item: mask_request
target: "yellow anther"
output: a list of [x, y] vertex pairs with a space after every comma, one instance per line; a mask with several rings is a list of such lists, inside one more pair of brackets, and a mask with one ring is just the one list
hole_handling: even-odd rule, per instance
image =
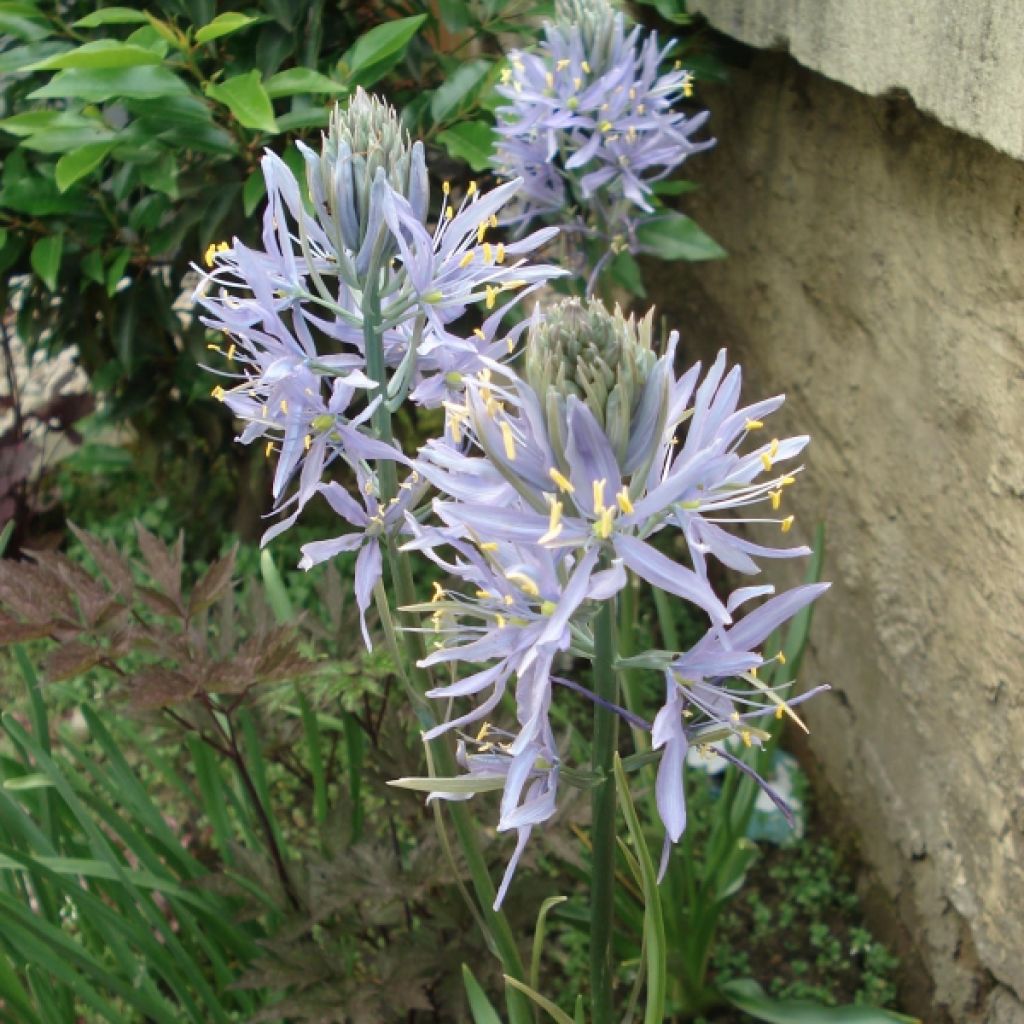
[[782, 496], [782, 489], [769, 492], [769, 496], [772, 510], [775, 511], [780, 508]]
[[593, 481], [592, 490], [594, 514], [599, 516], [603, 512], [605, 507], [604, 500], [604, 492], [607, 480], [603, 478], [602, 479]]
[[628, 92], [628, 96], [630, 100], [635, 100], [637, 95], [635, 87], [631, 87]]
[[552, 616], [557, 608], [556, 602], [546, 600], [542, 602], [540, 610], [543, 616], [548, 617]]
[[489, 734], [491, 727], [489, 723], [485, 721], [482, 725], [478, 733], [474, 739], [478, 742], [482, 742]]
[[477, 244], [482, 244], [488, 227], [488, 222], [485, 220], [480, 222], [477, 228]]
[[280, 410], [283, 414], [287, 414], [288, 410], [288, 405], [287, 400], [281, 399], [279, 404], [280, 406]]
[[762, 429], [764, 425], [762, 421], [754, 419], [746, 419], [744, 426], [744, 430], [751, 431]]
[[473, 250], [468, 250], [460, 260], [459, 265], [460, 268], [466, 268], [472, 263], [475, 257], [475, 254]]
[[774, 716], [777, 720], [781, 720], [784, 715], [785, 711], [785, 705], [780, 704], [775, 708]]
[[261, 409], [263, 418], [267, 418], [269, 415], [269, 410], [267, 405], [263, 404]]
[[494, 308], [498, 291], [499, 290], [490, 285], [486, 285], [485, 288], [486, 292], [485, 305], [486, 309], [490, 310]]
[[616, 501], [621, 512], [625, 515], [631, 515], [634, 511], [634, 507], [629, 497], [628, 488], [624, 485], [622, 489], [616, 495]]
[[496, 623], [499, 629], [504, 629], [508, 620], [501, 613], [496, 613], [495, 617]]
[[219, 353], [222, 351], [218, 345], [210, 343], [206, 346], [208, 350], [213, 351]]
[[509, 607], [513, 606], [515, 602], [515, 598], [510, 594], [506, 594], [502, 599], [504, 604]]
[[516, 457], [515, 439], [511, 427], [507, 421], [503, 421], [500, 425], [504, 447], [505, 454], [509, 461], [514, 461]]
[[442, 187], [443, 195], [447, 196], [450, 194], [451, 188], [451, 184], [449, 180], [444, 180]]
[[366, 495], [372, 495], [374, 492], [374, 487], [373, 482], [368, 480], [363, 486], [363, 490]]
[[748, 748], [752, 746], [752, 736], [749, 730], [744, 729], [741, 733], [741, 738], [744, 744]]
[[781, 521], [780, 528], [782, 533], [788, 533], [792, 527], [795, 520], [795, 516], [791, 515]]
[[234, 360], [236, 352], [236, 346], [233, 342], [229, 347], [227, 351], [226, 357], [229, 362]]
[[305, 434], [303, 443], [305, 451], [310, 451], [312, 444], [312, 436], [309, 434]]
[[777, 659], [780, 665], [784, 665], [788, 662], [785, 655], [783, 651], [779, 651], [776, 656]]
[[265, 447], [265, 456], [269, 458], [273, 451], [273, 443], [270, 441], [268, 441]]
[[484, 259], [487, 264], [493, 263], [493, 252], [491, 244], [487, 242], [483, 242]]
[[573, 84], [575, 89], [578, 90], [582, 87], [582, 77], [573, 77]]
[[484, 331], [479, 326], [473, 329], [473, 334], [481, 340], [484, 341], [486, 340], [486, 335]]
[[546, 84], [548, 88], [554, 88], [554, 75], [550, 71], [545, 74], [545, 78]]
[[561, 71], [565, 70], [572, 62], [568, 59], [561, 59], [556, 62], [556, 70]]
[[480, 550], [486, 552], [492, 552], [498, 549], [498, 544], [495, 542], [484, 542], [479, 544]]
[[548, 531], [540, 537], [538, 543], [543, 545], [557, 538], [562, 531], [561, 519], [563, 510], [563, 506], [562, 502], [556, 500], [551, 503], [548, 527]]
[[500, 78], [502, 84], [506, 84], [510, 81], [512, 74], [511, 69], [506, 68], [501, 71]]
[[587, 60], [583, 60], [581, 63], [581, 67], [584, 72], [588, 74], [591, 73], [591, 66]]
[[440, 583], [436, 581], [432, 582], [433, 593], [430, 599], [431, 603], [436, 603], [443, 599], [444, 595], [444, 590]]
[[796, 478], [792, 476], [785, 476], [780, 479], [779, 484], [780, 487], [790, 486], [796, 482]]
[[506, 579], [516, 584], [526, 594], [531, 597], [539, 597], [539, 590], [535, 582], [528, 576], [524, 573], [519, 571], [506, 572]]
[[613, 126], [612, 122], [605, 120], [600, 125], [600, 131], [604, 133], [610, 132], [612, 130]]
[[218, 385], [213, 388], [211, 393], [213, 397], [220, 401], [223, 401], [225, 396], [225, 391], [222, 386]]
[[498, 228], [498, 223], [496, 214], [492, 213], [488, 219], [488, 226], [492, 228]]
[[638, 115], [645, 114], [646, 105], [642, 103], [637, 105], [636, 111]]
[[454, 211], [452, 205], [445, 206], [445, 218], [447, 221], [451, 221], [454, 215]]
[[501, 402], [489, 395], [486, 400], [485, 409], [489, 417], [494, 418], [501, 412], [504, 411], [504, 406]]
[[499, 265], [504, 263], [506, 254], [505, 245], [502, 243], [498, 243], [496, 250], [495, 261]]
[[734, 710], [730, 717], [732, 721], [736, 722], [740, 722], [740, 716], [739, 712]]
[[550, 478], [563, 493], [572, 494], [575, 490], [574, 486], [569, 479], [556, 468], [552, 467], [547, 471]]
[[478, 190], [478, 186], [475, 179], [471, 180], [467, 189], [467, 197], [471, 197], [475, 195]]
[[595, 526], [595, 533], [602, 539], [607, 539], [611, 536], [615, 511], [614, 506], [603, 509]]
[[475, 596], [480, 599], [488, 599], [492, 597], [492, 593], [487, 590], [483, 589], [479, 589], [475, 591]]

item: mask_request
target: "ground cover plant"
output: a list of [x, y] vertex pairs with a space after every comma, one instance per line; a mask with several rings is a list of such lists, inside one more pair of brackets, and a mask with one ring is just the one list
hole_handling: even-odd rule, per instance
[[[782, 396], [741, 403], [742, 372], [722, 353], [707, 366], [692, 361], [651, 313], [625, 313], [615, 302], [643, 290], [635, 255], [697, 260], [723, 255], [692, 221], [665, 205], [670, 175], [711, 140], [696, 141], [706, 118], [688, 109], [692, 80], [666, 46], [602, 0], [565, 0], [537, 44], [446, 82], [399, 110], [358, 86], [327, 113], [322, 136], [261, 154], [256, 224], [196, 246], [194, 299], [211, 393], [240, 424], [239, 440], [267, 464], [272, 521], [262, 556], [244, 548], [245, 586], [236, 586], [238, 552], [194, 566], [165, 522], [114, 544], [75, 526], [72, 548], [0, 563], [0, 639], [13, 648], [29, 716], [5, 715], [4, 804], [12, 828], [0, 869], [15, 927], [5, 938], [0, 990], [5, 1010], [46, 1019], [323, 1021], [472, 1020], [474, 1024], [632, 1020], [897, 1021], [880, 953], [854, 1006], [834, 1007], [827, 975], [846, 966], [834, 930], [809, 925], [816, 972], [798, 970], [796, 954], [779, 982], [749, 977], [750, 955], [772, 926], [759, 896], [789, 879], [781, 849], [757, 891], [747, 888], [762, 837], [798, 813], [780, 744], [784, 728], [804, 728], [799, 706], [828, 687], [796, 688], [815, 601], [823, 595], [821, 548], [792, 543], [792, 503], [807, 437], [775, 438], [768, 426]], [[154, 68], [167, 56], [268, 24], [225, 13], [181, 34], [162, 54], [124, 66]], [[441, 20], [458, 31], [503, 31], [487, 3], [445, 6]], [[823, 901], [827, 870], [809, 860], [791, 875], [811, 895], [779, 899], [771, 914]], [[806, 582], [782, 593], [759, 576], [764, 561], [807, 558]], [[144, 39], [56, 51], [58, 78], [92, 55], [148, 49]], [[435, 176], [443, 133], [450, 153], [494, 170], [480, 178]], [[237, 79], [264, 82], [256, 69], [203, 88], [241, 123]], [[426, 19], [402, 11], [407, 40], [374, 59], [391, 70]], [[305, 574], [298, 583], [270, 555], [288, 545]], [[873, 947], [852, 925], [843, 937], [860, 957]], [[493, 108], [497, 118], [452, 120], [440, 115]], [[24, 5], [22, 34], [50, 28]]]

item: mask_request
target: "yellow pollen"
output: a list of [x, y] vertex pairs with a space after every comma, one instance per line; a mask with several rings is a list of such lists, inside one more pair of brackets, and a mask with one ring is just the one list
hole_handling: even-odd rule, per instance
[[502, 422], [500, 425], [504, 446], [505, 454], [509, 461], [514, 461], [516, 457], [516, 452], [514, 436], [510, 425], [506, 422]]
[[745, 729], [741, 733], [741, 738], [744, 744], [748, 748], [752, 746], [752, 739], [751, 732]]
[[751, 431], [762, 429], [764, 425], [762, 421], [753, 419], [747, 419], [744, 425], [744, 430]]
[[451, 188], [451, 184], [449, 180], [444, 180], [442, 187], [443, 195], [447, 196], [450, 194]]
[[309, 433], [304, 436], [304, 448], [307, 452], [311, 449], [312, 443], [312, 437]]
[[780, 479], [779, 484], [782, 487], [789, 486], [795, 483], [796, 481], [795, 477], [791, 476], [786, 476]]
[[601, 123], [600, 127], [600, 131], [605, 133], [610, 132], [614, 125], [609, 121], [606, 120]]
[[556, 500], [552, 502], [550, 510], [548, 529], [539, 539], [539, 544], [545, 544], [555, 539], [561, 533], [563, 528], [561, 522], [563, 507], [562, 502]]
[[217, 247], [215, 243], [211, 243], [204, 252], [204, 262], [208, 267], [212, 268], [214, 264], [214, 257], [217, 251]]
[[280, 409], [282, 413], [287, 414], [288, 410], [288, 405], [287, 400], [283, 399], [280, 402]]
[[485, 262], [489, 264], [493, 262], [492, 246], [488, 242], [483, 242], [484, 258]]
[[452, 206], [448, 205], [445, 209], [445, 218], [448, 222], [454, 217], [454, 211]]
[[460, 260], [459, 265], [460, 268], [466, 268], [473, 262], [475, 255], [473, 250], [468, 250]]
[[225, 391], [222, 386], [218, 385], [213, 388], [211, 393], [213, 397], [220, 401], [224, 401]]
[[582, 87], [582, 77], [573, 77], [573, 84], [575, 89], [578, 90]]
[[498, 544], [495, 542], [484, 542], [479, 544], [480, 550], [486, 552], [492, 552], [498, 549]]
[[785, 705], [780, 704], [775, 710], [774, 715], [777, 720], [781, 720], [785, 712]]
[[440, 583], [435, 580], [432, 585], [433, 589], [433, 593], [431, 597], [431, 603], [436, 603], [443, 599], [444, 595], [444, 590]]
[[273, 451], [273, 443], [270, 441], [268, 441], [265, 447], [265, 456], [269, 458]]
[[514, 597], [510, 594], [506, 594], [503, 598], [503, 602], [506, 606], [510, 607], [514, 605], [515, 601]]
[[481, 327], [477, 327], [473, 329], [473, 334], [481, 340], [486, 340], [486, 336], [484, 332]]
[[780, 664], [781, 665], [786, 665], [787, 661], [785, 654], [780, 650], [776, 656], [776, 657]]
[[235, 352], [236, 354], [236, 346], [233, 342], [228, 348], [226, 357], [229, 362], [234, 360]]
[[475, 592], [475, 596], [481, 599], [487, 599], [492, 596], [491, 592], [483, 589], [480, 589]]
[[634, 507], [630, 499], [627, 487], [624, 485], [620, 492], [617, 493], [616, 498], [617, 503], [620, 510], [624, 515], [630, 515], [634, 512]]
[[492, 213], [488, 219], [488, 223], [489, 227], [493, 228], [497, 228], [498, 224], [496, 214]]
[[561, 71], [565, 70], [572, 62], [568, 59], [561, 59], [556, 62], [556, 70]]
[[642, 103], [637, 105], [637, 114], [641, 115], [645, 113], [646, 108], [645, 104]]
[[500, 265], [504, 263], [506, 251], [504, 243], [498, 243], [496, 251], [495, 262]]
[[569, 479], [556, 468], [553, 467], [549, 469], [548, 474], [551, 479], [563, 493], [573, 494], [575, 490], [574, 486]]
[[612, 532], [612, 527], [615, 514], [615, 509], [611, 507], [603, 509], [595, 526], [595, 533], [602, 539], [608, 539]]
[[485, 306], [488, 310], [493, 309], [496, 303], [496, 297], [499, 290], [490, 285], [486, 285], [486, 293]]
[[206, 347], [208, 350], [216, 352], [221, 354], [221, 348], [217, 345], [212, 343], [208, 343]]
[[477, 244], [482, 244], [488, 227], [487, 221], [482, 221], [477, 228]]
[[517, 584], [522, 591], [531, 597], [539, 597], [539, 590], [535, 582], [528, 576], [524, 573], [518, 571], [506, 572], [506, 578], [511, 582]]
[[475, 738], [477, 742], [481, 742], [486, 738], [490, 731], [491, 727], [489, 723], [485, 721], [482, 725], [476, 737]]
[[471, 197], [475, 195], [478, 190], [476, 179], [470, 181], [467, 191], [467, 197]]
[[769, 496], [771, 503], [772, 510], [775, 511], [779, 509], [781, 504], [782, 494], [782, 490], [777, 490], [769, 492]]
[[507, 620], [502, 614], [496, 613], [495, 617], [497, 625], [499, 629], [504, 629], [506, 625]]
[[730, 717], [732, 721], [736, 722], [740, 722], [740, 716], [739, 712], [734, 710]]
[[604, 500], [604, 491], [606, 484], [606, 479], [602, 479], [593, 481], [592, 488], [594, 510], [594, 514], [600, 516], [605, 507]]
[[781, 521], [780, 528], [782, 533], [788, 533], [792, 527], [795, 518], [792, 514]]
[[588, 61], [584, 60], [581, 63], [581, 67], [584, 72], [588, 74], [591, 73], [591, 67]]
[[554, 84], [554, 77], [551, 72], [547, 72], [545, 76], [546, 85], [550, 88], [553, 88]]
[[628, 92], [629, 100], [635, 100], [637, 95], [635, 87], [631, 87]]

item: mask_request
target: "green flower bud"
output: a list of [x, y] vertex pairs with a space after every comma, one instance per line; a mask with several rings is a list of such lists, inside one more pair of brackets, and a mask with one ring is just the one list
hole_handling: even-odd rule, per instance
[[557, 0], [556, 9], [557, 20], [565, 25], [578, 27], [581, 33], [582, 47], [595, 74], [600, 74], [609, 69], [613, 61], [613, 36], [616, 16], [622, 14], [609, 0]]
[[[369, 256], [383, 229], [383, 215], [372, 187], [379, 176], [407, 199], [418, 217], [425, 221], [429, 202], [429, 186], [422, 142], [412, 144], [394, 108], [360, 88], [345, 107], [336, 104], [318, 159], [314, 153], [307, 153], [307, 179], [311, 196], [325, 212], [336, 233], [335, 242], [349, 251]], [[374, 236], [366, 245], [368, 233]], [[375, 251], [375, 258], [380, 259], [382, 254]]]
[[632, 315], [627, 319], [618, 307], [611, 313], [595, 298], [585, 304], [576, 298], [559, 303], [535, 321], [531, 328], [526, 348], [525, 377], [544, 405], [552, 441], [561, 448], [561, 423], [565, 399], [571, 394], [585, 403], [607, 435], [620, 462], [625, 460], [633, 418], [639, 407], [648, 380], [658, 360], [651, 344], [653, 309], [638, 322]]

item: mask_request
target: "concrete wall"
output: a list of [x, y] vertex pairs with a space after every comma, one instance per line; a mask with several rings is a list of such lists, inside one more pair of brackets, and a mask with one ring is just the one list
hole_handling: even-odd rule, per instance
[[716, 28], [754, 47], [788, 49], [800, 63], [872, 96], [898, 89], [908, 92], [919, 107], [951, 127], [988, 141], [999, 150], [1024, 159], [1024, 5], [1021, 0], [688, 0], [688, 10], [705, 15]]
[[921, 114], [908, 100], [870, 98], [802, 67], [787, 55], [760, 54], [726, 86], [702, 88], [720, 144], [687, 167], [704, 186], [686, 207], [732, 254], [724, 263], [669, 270], [651, 295], [696, 350], [708, 353], [723, 342], [747, 368], [747, 395], [790, 394], [783, 421], [773, 427], [813, 434], [806, 475], [786, 498], [807, 536], [818, 519], [828, 522], [828, 575], [836, 584], [818, 609], [807, 681], [829, 680], [836, 693], [809, 706], [811, 745], [840, 801], [826, 811], [856, 827], [864, 856], [935, 984], [928, 998], [954, 1022], [1024, 1023], [1024, 578], [1024, 165]]

